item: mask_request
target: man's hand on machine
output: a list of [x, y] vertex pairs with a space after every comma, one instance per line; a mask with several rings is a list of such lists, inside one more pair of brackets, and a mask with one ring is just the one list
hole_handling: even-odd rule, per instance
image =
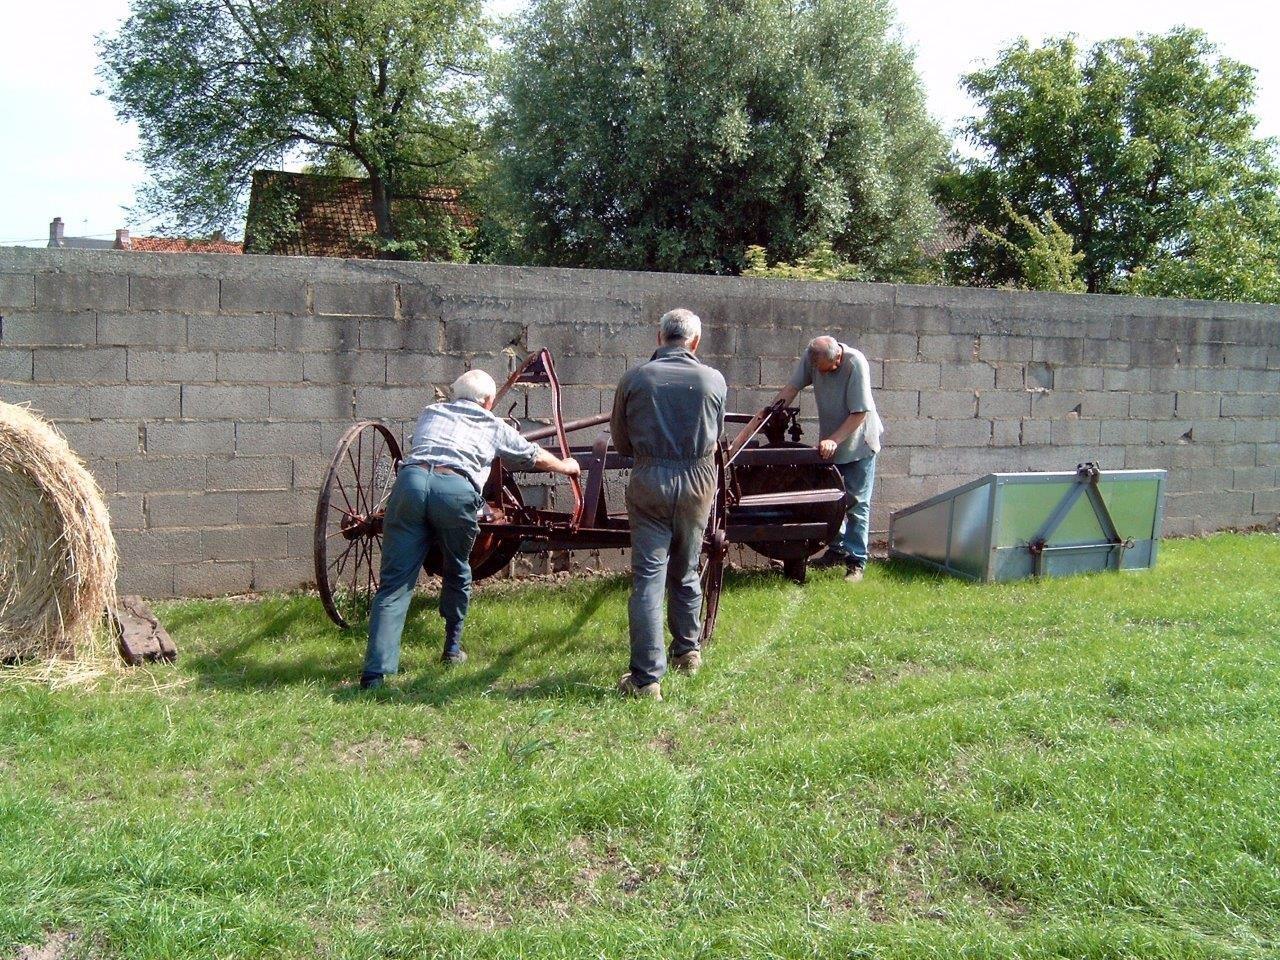
[[837, 443], [829, 439], [825, 439], [820, 441], [817, 448], [821, 459], [825, 460], [829, 460], [834, 457], [837, 447]]
[[577, 460], [572, 457], [561, 459], [546, 450], [542, 450], [538, 453], [535, 467], [544, 471], [571, 477], [580, 475], [580, 466]]

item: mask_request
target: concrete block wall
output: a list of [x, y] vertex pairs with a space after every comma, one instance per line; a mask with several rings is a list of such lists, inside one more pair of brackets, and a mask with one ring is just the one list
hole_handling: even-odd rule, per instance
[[830, 331], [867, 353], [886, 429], [872, 527], [885, 530], [889, 511], [994, 470], [1064, 469], [1091, 458], [1110, 468], [1161, 467], [1170, 470], [1166, 533], [1181, 534], [1275, 522], [1280, 511], [1280, 307], [868, 284], [827, 284], [652, 274], [311, 259], [0, 248], [0, 400], [29, 403], [57, 422], [106, 490], [123, 558], [122, 588], [155, 596], [295, 588], [311, 580], [311, 525], [316, 495], [336, 440], [354, 418], [377, 417], [404, 434], [423, 404], [467, 366], [482, 366], [500, 380], [525, 350], [547, 345], [567, 386], [566, 417], [606, 411], [618, 376], [653, 351], [656, 319], [667, 307], [688, 305], [705, 319], [703, 358], [726, 373], [733, 410], [754, 411], [785, 381], [809, 337]]

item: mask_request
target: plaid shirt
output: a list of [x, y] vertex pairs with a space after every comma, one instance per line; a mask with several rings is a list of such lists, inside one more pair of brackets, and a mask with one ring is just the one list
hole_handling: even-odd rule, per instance
[[483, 488], [496, 455], [511, 469], [531, 469], [542, 448], [522, 437], [516, 430], [475, 401], [467, 400], [454, 400], [428, 405], [422, 412], [416, 424], [411, 441], [411, 449], [404, 459], [404, 465], [419, 464], [448, 467], [465, 475], [480, 492]]

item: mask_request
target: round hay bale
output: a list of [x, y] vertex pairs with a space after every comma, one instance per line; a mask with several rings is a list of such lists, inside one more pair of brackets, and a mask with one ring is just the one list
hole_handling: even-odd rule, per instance
[[103, 626], [105, 609], [114, 601], [117, 566], [116, 547], [100, 487], [57, 429], [22, 407], [0, 402], [0, 662], [102, 660], [112, 657], [112, 645]]

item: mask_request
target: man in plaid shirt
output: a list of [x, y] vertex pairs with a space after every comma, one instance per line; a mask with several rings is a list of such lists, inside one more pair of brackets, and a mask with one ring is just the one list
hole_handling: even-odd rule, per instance
[[397, 672], [403, 626], [420, 570], [431, 547], [439, 546], [443, 562], [439, 612], [445, 623], [443, 663], [458, 664], [467, 660], [460, 641], [471, 594], [470, 554], [478, 533], [478, 515], [484, 504], [482, 491], [495, 455], [513, 470], [542, 470], [567, 476], [579, 474], [579, 464], [572, 458], [562, 460], [524, 437], [490, 411], [497, 391], [493, 379], [482, 370], [472, 370], [459, 377], [452, 386], [453, 400], [425, 407], [414, 429], [410, 452], [405, 458], [387, 502], [379, 588], [372, 602], [367, 650], [361, 677], [362, 688], [381, 687], [384, 676]]

